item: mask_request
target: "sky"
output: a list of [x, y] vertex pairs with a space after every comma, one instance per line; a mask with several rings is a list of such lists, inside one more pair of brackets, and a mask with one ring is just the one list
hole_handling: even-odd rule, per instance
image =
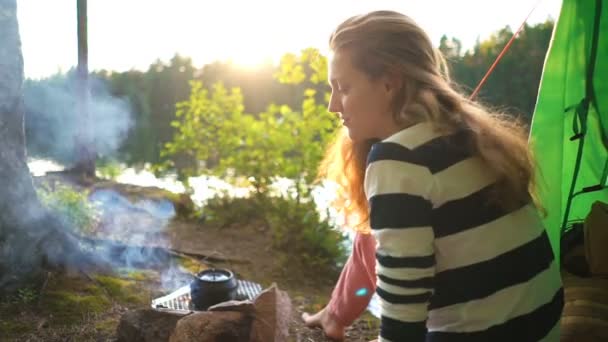
[[[229, 59], [247, 69], [269, 60], [276, 62], [284, 52], [297, 52], [306, 47], [316, 47], [325, 53], [329, 35], [340, 22], [353, 15], [380, 9], [396, 10], [410, 16], [428, 33], [436, 45], [443, 34], [460, 39], [465, 50], [471, 48], [477, 39], [483, 40], [496, 31], [508, 25], [514, 30], [518, 28], [531, 10], [536, 7], [527, 23], [532, 24], [558, 18], [561, 0], [279, 0], [88, 0], [89, 70], [104, 69], [118, 71], [133, 69], [144, 70], [157, 59], [167, 61], [177, 53], [192, 58], [195, 66], [199, 67], [212, 61]], [[24, 59], [25, 76], [29, 78], [41, 78], [73, 67], [77, 61], [76, 0], [17, 0], [18, 14]]]

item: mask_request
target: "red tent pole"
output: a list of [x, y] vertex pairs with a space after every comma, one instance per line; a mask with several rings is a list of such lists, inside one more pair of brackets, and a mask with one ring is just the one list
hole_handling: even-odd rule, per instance
[[474, 99], [489, 76], [493, 71], [498, 63], [509, 48], [512, 44], [514, 40], [524, 27], [526, 23], [530, 16], [542, 0], [539, 0], [529, 13], [518, 29], [505, 46], [489, 69], [484, 76], [471, 95], [470, 96], [470, 100]]

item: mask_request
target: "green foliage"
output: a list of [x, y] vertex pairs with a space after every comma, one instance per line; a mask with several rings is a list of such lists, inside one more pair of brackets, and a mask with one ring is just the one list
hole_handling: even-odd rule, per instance
[[321, 218], [314, 202], [310, 201], [304, 202], [298, 202], [293, 199], [282, 197], [274, 197], [270, 199], [272, 209], [268, 218], [273, 234], [275, 247], [284, 251], [289, 251], [287, 262], [292, 265], [295, 263], [304, 269], [308, 268], [317, 271], [331, 269], [337, 264], [341, 264], [345, 261], [346, 251], [343, 242], [345, 238], [341, 232], [331, 225], [327, 219]]
[[[295, 110], [286, 105], [270, 104], [265, 111], [254, 115], [244, 113], [243, 97], [238, 87], [229, 91], [220, 83], [215, 84], [210, 92], [199, 82], [192, 82], [192, 92], [189, 100], [177, 104], [176, 121], [171, 123], [177, 132], [171, 142], [165, 145], [161, 155], [175, 157], [183, 156], [203, 162], [179, 170], [185, 176], [199, 175], [202, 171], [224, 177], [235, 179], [249, 179], [258, 193], [265, 193], [270, 185], [276, 177], [295, 179], [298, 185], [298, 192], [306, 196], [315, 177], [315, 171], [328, 141], [337, 128], [337, 118], [326, 110], [326, 103], [318, 103], [316, 98], [317, 92], [314, 88], [306, 88], [302, 90], [302, 101], [300, 110]], [[303, 51], [302, 56], [288, 55], [284, 57], [280, 72], [275, 76], [282, 82], [296, 85], [304, 82], [315, 83], [323, 81], [326, 73], [327, 61], [315, 50], [309, 49]], [[160, 169], [179, 166], [174, 163], [164, 164]]]
[[207, 221], [212, 224], [220, 226], [228, 226], [232, 224], [258, 222], [268, 226], [272, 234], [275, 249], [284, 252], [284, 257], [280, 261], [287, 265], [297, 265], [298, 269], [319, 271], [332, 269], [335, 265], [345, 262], [346, 252], [344, 245], [345, 238], [342, 233], [332, 226], [328, 220], [320, 216], [314, 202], [310, 201], [297, 200], [289, 197], [259, 195], [256, 197], [238, 198], [227, 196], [217, 196], [209, 200], [203, 209]]
[[180, 266], [182, 268], [193, 274], [197, 274], [202, 271], [208, 268], [209, 267], [198, 260], [194, 258], [184, 256], [180, 256], [182, 257], [177, 258], [178, 263]]
[[258, 220], [262, 220], [266, 222], [265, 217], [266, 213], [262, 212], [261, 205], [262, 201], [248, 197], [232, 197], [225, 193], [221, 193], [207, 200], [203, 209], [203, 214], [206, 222], [218, 227], [227, 227], [233, 224], [241, 222], [252, 222]]
[[38, 298], [39, 294], [35, 288], [30, 286], [26, 286], [18, 289], [15, 293], [5, 298], [1, 306], [8, 306], [13, 304], [20, 305], [27, 305], [32, 303]]
[[97, 226], [99, 214], [97, 210], [88, 200], [86, 192], [78, 192], [69, 186], [61, 185], [56, 185], [53, 190], [46, 186], [42, 186], [37, 189], [38, 196], [42, 203], [52, 211], [58, 214], [64, 221], [67, 226], [71, 227], [77, 232], [84, 234], [88, 234], [93, 232]]
[[[296, 110], [285, 104], [270, 104], [265, 111], [255, 114], [244, 113], [243, 96], [238, 88], [227, 90], [221, 83], [217, 83], [209, 90], [200, 82], [191, 82], [192, 90], [189, 100], [177, 104], [176, 120], [172, 124], [176, 131], [173, 141], [166, 144], [162, 152], [172, 162], [159, 166], [159, 170], [173, 167], [179, 169], [182, 177], [198, 175], [202, 172], [219, 176], [233, 183], [245, 180], [256, 190], [251, 198], [232, 198], [228, 196], [218, 196], [207, 203], [205, 213], [207, 219], [223, 227], [242, 220], [261, 219], [271, 226], [277, 248], [294, 251], [303, 262], [310, 265], [333, 265], [344, 252], [340, 248], [340, 236], [324, 221], [319, 217], [311, 197], [311, 192], [316, 176], [316, 171], [327, 144], [337, 129], [337, 117], [327, 111], [326, 94], [319, 95], [313, 84], [326, 83], [327, 60], [315, 49], [305, 49], [300, 55], [288, 54], [283, 57], [279, 71], [275, 75], [278, 81], [291, 86], [301, 100], [300, 108]], [[278, 177], [292, 179], [295, 183], [290, 190], [295, 196], [287, 198], [277, 197], [272, 192], [271, 186]], [[184, 156], [201, 163], [191, 163], [185, 168], [180, 168], [173, 161]]]
[[289, 53], [285, 54], [281, 59], [279, 67], [274, 76], [281, 84], [288, 84], [297, 85], [308, 82], [311, 84], [327, 84], [327, 58], [321, 54], [316, 48], [308, 48], [301, 51], [300, 55]]
[[96, 160], [96, 173], [98, 177], [111, 180], [115, 180], [123, 171], [123, 167], [118, 161], [114, 160], [102, 160]]
[[19, 303], [23, 304], [27, 304], [31, 303], [38, 298], [38, 292], [34, 289], [31, 287], [25, 287], [19, 289], [16, 294], [14, 300]]
[[88, 294], [75, 293], [70, 291], [59, 290], [46, 292], [42, 298], [41, 305], [44, 312], [52, 313], [54, 315], [53, 319], [55, 324], [62, 325], [68, 325], [83, 319], [87, 315], [100, 313], [111, 308], [111, 301], [100, 293]]
[[[533, 112], [545, 57], [551, 36], [554, 24], [551, 20], [532, 26], [526, 25], [500, 61], [481, 89], [478, 98], [487, 104], [513, 114], [523, 114], [525, 118], [529, 120]], [[465, 90], [471, 92], [476, 87], [514, 33], [508, 26], [497, 31], [490, 37], [484, 41], [477, 42], [473, 50], [462, 53], [461, 43], [458, 39], [442, 37], [439, 48], [447, 57], [451, 67], [454, 81], [464, 86]]]
[[139, 286], [138, 286], [136, 281], [132, 280], [122, 279], [117, 277], [98, 275], [95, 278], [111, 298], [125, 304], [135, 304], [144, 305], [150, 301], [151, 296], [149, 292], [144, 290]]
[[26, 322], [15, 319], [13, 320], [0, 321], [0, 333], [1, 331], [0, 337], [22, 334], [29, 332], [33, 329], [31, 322]]
[[[164, 166], [177, 167], [181, 175], [190, 176], [198, 174], [201, 167], [207, 169], [209, 164], [217, 164], [217, 159], [220, 154], [226, 156], [241, 145], [242, 125], [247, 123], [247, 119], [243, 113], [242, 95], [237, 87], [228, 91], [220, 82], [214, 85], [212, 91], [204, 88], [202, 82], [194, 81], [191, 84], [191, 94], [189, 100], [177, 104], [176, 120], [170, 123], [176, 130], [173, 141], [167, 143], [161, 153], [162, 157], [169, 156], [174, 157], [158, 169], [162, 170]], [[202, 165], [198, 163], [191, 163], [187, 166], [176, 164], [175, 160], [179, 158], [196, 161], [200, 161]], [[225, 171], [221, 164], [217, 172]]]
[[115, 333], [117, 325], [119, 324], [118, 319], [114, 317], [110, 317], [95, 323], [95, 330], [98, 332], [104, 333], [105, 334], [112, 335]]

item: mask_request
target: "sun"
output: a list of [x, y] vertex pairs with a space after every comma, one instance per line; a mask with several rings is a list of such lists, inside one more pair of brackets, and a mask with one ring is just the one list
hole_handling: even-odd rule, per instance
[[[230, 20], [226, 20], [220, 16], [209, 16], [204, 23], [206, 29], [200, 28], [195, 32], [202, 38], [204, 35], [204, 44], [192, 44], [197, 41], [191, 35], [189, 41], [184, 40], [184, 47], [192, 50], [201, 59], [209, 60], [211, 58], [218, 60], [231, 61], [234, 65], [244, 69], [256, 69], [269, 63], [275, 64], [287, 50], [292, 50], [293, 45], [297, 45], [298, 40], [287, 32], [292, 32], [294, 28], [288, 29], [282, 28], [279, 21], [270, 16], [262, 15], [261, 5], [254, 2], [241, 2], [238, 11], [231, 13]], [[214, 9], [220, 13], [223, 7], [228, 5], [219, 5]]]
[[217, 44], [214, 48], [217, 55], [220, 55], [223, 60], [230, 62], [241, 69], [250, 70], [254, 70], [259, 68], [264, 65], [277, 62], [285, 51], [281, 51], [281, 46], [274, 45], [262, 39], [254, 39], [255, 36], [263, 35], [263, 32], [244, 34], [242, 33], [237, 35], [234, 31], [227, 33], [228, 37]]
[[254, 71], [260, 69], [262, 66], [275, 63], [277, 59], [275, 56], [271, 57], [271, 56], [261, 54], [255, 55], [236, 54], [227, 58], [228, 63], [229, 62], [238, 68], [247, 71]]

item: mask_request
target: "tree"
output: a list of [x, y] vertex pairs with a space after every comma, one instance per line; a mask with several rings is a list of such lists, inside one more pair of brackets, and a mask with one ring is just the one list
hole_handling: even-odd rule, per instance
[[462, 44], [461, 41], [455, 38], [448, 39], [447, 35], [443, 35], [440, 40], [439, 49], [448, 60], [452, 60], [457, 59], [461, 57]]
[[[271, 103], [263, 112], [252, 114], [244, 112], [244, 98], [239, 88], [228, 89], [221, 83], [216, 83], [209, 90], [199, 81], [193, 81], [190, 99], [177, 104], [176, 120], [172, 123], [176, 130], [173, 140], [166, 145], [162, 153], [171, 159], [173, 163], [163, 167], [176, 168], [184, 177], [205, 174], [214, 174], [241, 186], [246, 184], [255, 189], [251, 197], [246, 200], [246, 211], [237, 216], [246, 217], [253, 211], [272, 231], [274, 247], [284, 250], [288, 250], [297, 257], [290, 259], [291, 265], [318, 270], [322, 267], [332, 267], [343, 255], [340, 232], [333, 229], [327, 218], [322, 219], [317, 210], [312, 195], [317, 169], [329, 141], [337, 130], [338, 124], [337, 115], [328, 112], [327, 107], [329, 96], [328, 92], [319, 92], [315, 88], [327, 88], [327, 60], [315, 49], [305, 49], [300, 55], [290, 54], [284, 56], [275, 77], [291, 91], [292, 99], [299, 101], [299, 109], [288, 105]], [[293, 181], [285, 191], [276, 195], [272, 186], [278, 178], [286, 178]], [[192, 162], [180, 170], [175, 160], [184, 156]], [[213, 205], [208, 205], [203, 210], [214, 216]], [[228, 205], [235, 203], [234, 208], [243, 208], [242, 202], [231, 202], [228, 198]]]
[[[553, 22], [549, 20], [534, 26], [526, 25], [500, 61], [481, 89], [478, 98], [484, 102], [507, 112], [522, 114], [529, 120], [533, 111], [545, 57], [553, 28]], [[451, 43], [445, 35], [441, 40], [439, 49], [447, 56], [450, 63], [454, 80], [470, 91], [475, 88], [504, 47], [514, 34], [508, 26], [494, 33], [494, 34], [486, 40], [477, 42], [472, 51], [468, 51], [460, 56], [456, 55], [453, 46], [458, 47], [457, 40], [452, 38]]]
[[46, 262], [51, 265], [75, 263], [79, 260], [77, 245], [69, 235], [62, 233], [63, 228], [59, 220], [45, 209], [38, 200], [26, 161], [22, 91], [23, 79], [23, 63], [16, 11], [16, 0], [0, 0], [0, 183], [0, 290], [13, 290], [32, 277], [37, 276], [40, 265]]
[[275, 76], [281, 83], [293, 86], [294, 96], [300, 99], [301, 107], [297, 111], [286, 105], [270, 104], [265, 111], [255, 114], [244, 113], [243, 96], [239, 88], [233, 88], [229, 93], [222, 83], [215, 84], [210, 92], [201, 82], [193, 82], [190, 99], [177, 104], [177, 120], [172, 123], [176, 130], [173, 140], [164, 147], [163, 154], [170, 157], [185, 156], [194, 161], [203, 161], [203, 164], [193, 163], [191, 168], [182, 168], [181, 172], [186, 176], [198, 175], [202, 170], [224, 176], [232, 173], [238, 177], [249, 179], [258, 193], [264, 193], [276, 177], [290, 178], [296, 182], [295, 191], [298, 197], [308, 197], [316, 174], [316, 169], [323, 155], [325, 147], [337, 127], [337, 117], [327, 111], [328, 92], [318, 92], [313, 86], [326, 87], [327, 61], [316, 49], [305, 49], [299, 56], [292, 54], [285, 55]]
[[78, 46], [78, 54], [77, 77], [78, 81], [77, 94], [77, 104], [79, 128], [79, 134], [77, 135], [76, 148], [77, 161], [73, 170], [88, 178], [95, 178], [95, 165], [96, 153], [94, 149], [94, 140], [92, 136], [92, 124], [89, 111], [89, 100], [90, 96], [89, 91], [88, 51], [87, 12], [87, 0], [77, 0], [77, 24]]

